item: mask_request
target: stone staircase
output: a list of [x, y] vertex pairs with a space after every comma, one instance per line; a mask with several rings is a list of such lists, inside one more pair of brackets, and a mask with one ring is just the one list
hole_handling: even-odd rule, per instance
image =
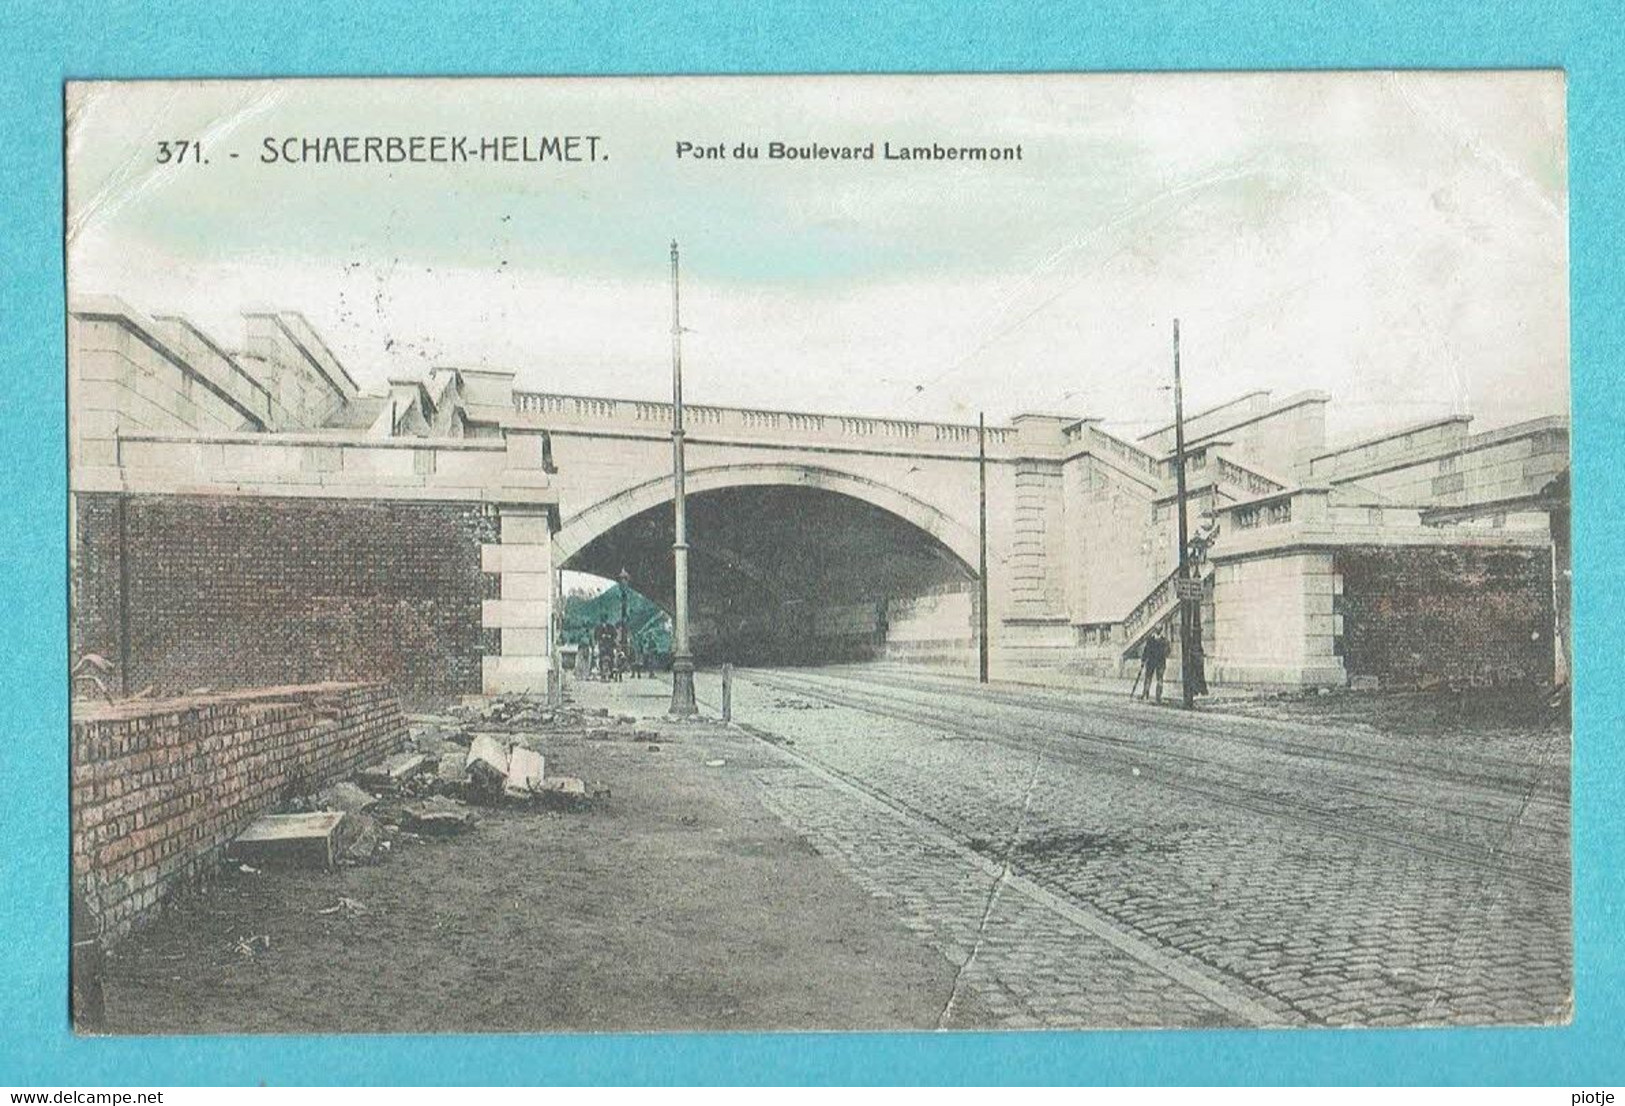
[[[1119, 655], [1126, 660], [1131, 656], [1155, 627], [1178, 610], [1179, 599], [1175, 589], [1175, 582], [1182, 572], [1177, 568], [1158, 583], [1122, 621], [1122, 639], [1118, 647]], [[1201, 571], [1208, 566], [1198, 564], [1198, 578], [1205, 583], [1212, 576], [1212, 570]]]

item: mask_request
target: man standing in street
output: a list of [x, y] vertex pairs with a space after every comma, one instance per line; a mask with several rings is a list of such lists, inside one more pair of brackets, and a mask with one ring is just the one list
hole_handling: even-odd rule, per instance
[[1153, 679], [1156, 687], [1155, 698], [1159, 704], [1162, 700], [1165, 672], [1169, 651], [1169, 643], [1159, 626], [1147, 640], [1143, 648], [1142, 657], [1142, 667], [1144, 679], [1140, 697], [1144, 700], [1149, 696]]

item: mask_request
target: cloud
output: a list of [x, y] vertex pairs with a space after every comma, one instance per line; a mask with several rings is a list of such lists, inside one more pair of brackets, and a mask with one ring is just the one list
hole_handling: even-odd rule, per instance
[[[266, 303], [304, 310], [364, 379], [441, 363], [504, 365], [539, 388], [627, 395], [663, 395], [669, 337], [666, 241], [683, 240], [687, 366], [696, 400], [944, 418], [1059, 406], [1132, 424], [1162, 419], [1170, 318], [1182, 317], [1193, 402], [1256, 387], [1327, 389], [1349, 428], [1467, 409], [1491, 424], [1567, 408], [1567, 223], [1562, 80], [1556, 73], [748, 79], [128, 85], [77, 103], [70, 146], [71, 195], [84, 198], [69, 264], [74, 289], [119, 293], [154, 311], [184, 310], [230, 338], [239, 308]], [[526, 133], [556, 129], [604, 134], [610, 162], [580, 167], [264, 167], [248, 156], [261, 133]], [[677, 163], [674, 141], [885, 141], [1021, 142], [1025, 159], [994, 166]], [[204, 171], [156, 173], [143, 163], [157, 117], [167, 131], [206, 133], [221, 158]]]

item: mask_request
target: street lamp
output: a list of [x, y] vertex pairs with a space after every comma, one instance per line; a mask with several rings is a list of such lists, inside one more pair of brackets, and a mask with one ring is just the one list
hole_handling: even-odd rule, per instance
[[674, 617], [672, 669], [673, 687], [670, 712], [673, 716], [689, 717], [698, 713], [695, 697], [693, 661], [689, 646], [688, 623], [688, 548], [686, 532], [685, 471], [681, 365], [681, 329], [679, 303], [679, 257], [678, 244], [674, 238], [671, 245], [673, 411], [674, 535]]
[[1187, 521], [1186, 441], [1184, 431], [1180, 361], [1180, 329], [1177, 317], [1173, 322], [1173, 367], [1175, 418], [1175, 467], [1177, 491], [1177, 528], [1179, 547], [1176, 592], [1179, 598], [1182, 703], [1185, 710], [1194, 709], [1194, 695], [1207, 693], [1201, 650], [1202, 620], [1199, 560], [1193, 559]]
[[632, 642], [628, 622], [628, 598], [627, 591], [630, 579], [629, 571], [624, 566], [619, 574], [621, 614], [617, 648], [621, 651], [620, 663], [624, 663], [630, 670], [633, 655]]

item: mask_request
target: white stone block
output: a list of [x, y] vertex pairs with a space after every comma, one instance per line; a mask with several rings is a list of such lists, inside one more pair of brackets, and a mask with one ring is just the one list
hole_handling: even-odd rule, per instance
[[520, 469], [508, 468], [501, 471], [500, 481], [503, 488], [524, 489], [550, 488], [552, 484], [552, 477], [543, 469]]
[[505, 511], [501, 517], [501, 534], [504, 545], [517, 544], [545, 545], [551, 541], [552, 534], [548, 516], [544, 513], [518, 513]]
[[542, 754], [526, 747], [515, 745], [511, 753], [504, 791], [511, 795], [521, 796], [539, 789], [543, 780], [545, 764]]
[[452, 482], [484, 484], [494, 479], [501, 471], [502, 453], [484, 451], [443, 449], [436, 452], [436, 476]]
[[552, 572], [536, 573], [505, 571], [501, 575], [501, 595], [504, 600], [545, 600], [550, 602], [552, 597]]
[[482, 601], [482, 626], [501, 628], [549, 628], [551, 621], [551, 605], [549, 601], [529, 600], [498, 599]]
[[485, 656], [482, 660], [482, 689], [486, 694], [521, 693], [546, 694], [552, 664], [547, 657], [536, 657]]
[[545, 656], [549, 654], [552, 635], [550, 629], [523, 627], [503, 628], [501, 639], [502, 655], [506, 657], [529, 656]]
[[508, 573], [520, 573], [543, 574], [550, 573], [552, 568], [552, 550], [550, 544], [515, 544], [505, 543], [501, 546], [500, 567], [497, 571]]

